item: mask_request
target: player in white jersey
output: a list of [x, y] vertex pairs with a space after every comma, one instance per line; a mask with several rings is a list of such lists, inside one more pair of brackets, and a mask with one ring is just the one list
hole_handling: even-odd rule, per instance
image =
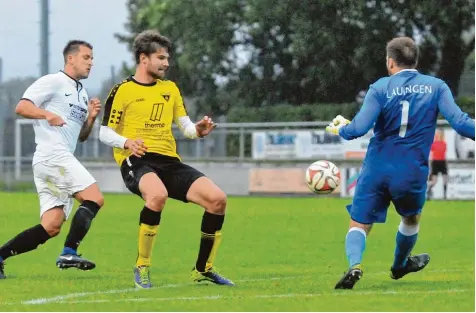
[[28, 88], [16, 108], [16, 113], [25, 118], [35, 119], [34, 127], [36, 147], [33, 159], [33, 167], [34, 179], [40, 202], [40, 215], [41, 223], [20, 233], [0, 248], [0, 279], [5, 277], [4, 270], [4, 260], [12, 256], [33, 250], [51, 238], [58, 235], [63, 224], [71, 213], [74, 198], [81, 203], [72, 220], [71, 226], [65, 242], [64, 249], [55, 264], [60, 268], [75, 267], [82, 270], [89, 270], [95, 267], [94, 263], [83, 258], [77, 254], [77, 249], [90, 227], [92, 221], [104, 203], [103, 197], [94, 178], [74, 156], [77, 141], [84, 141], [88, 138], [101, 107], [100, 101], [96, 99], [89, 100], [86, 92], [79, 80], [88, 78], [93, 62], [92, 46], [85, 41], [74, 40], [67, 43], [63, 51], [65, 65], [63, 71], [41, 77]]

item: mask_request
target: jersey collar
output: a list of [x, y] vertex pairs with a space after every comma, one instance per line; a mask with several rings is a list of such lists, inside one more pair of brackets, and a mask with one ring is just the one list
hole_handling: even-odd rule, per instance
[[131, 81], [132, 81], [137, 84], [143, 86], [155, 86], [157, 84], [157, 80], [154, 81], [150, 83], [142, 83], [136, 80], [132, 74], [130, 77]]
[[59, 71], [64, 74], [68, 79], [68, 82], [72, 84], [78, 91], [82, 89], [83, 88], [82, 83], [72, 77], [62, 70]]
[[405, 72], [419, 72], [415, 69], [404, 69], [392, 75], [393, 76], [394, 76], [400, 73]]

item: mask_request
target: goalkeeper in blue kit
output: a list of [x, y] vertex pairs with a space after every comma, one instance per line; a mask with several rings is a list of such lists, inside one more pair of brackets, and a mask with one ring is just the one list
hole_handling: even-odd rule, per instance
[[367, 237], [374, 223], [385, 223], [388, 206], [393, 202], [397, 212], [402, 217], [396, 236], [396, 245], [393, 264], [390, 269], [391, 279], [399, 279], [409, 273], [420, 271], [430, 262], [429, 254], [410, 255], [417, 239], [421, 214], [426, 197], [427, 181], [429, 172], [428, 159], [436, 128], [438, 114], [441, 113], [457, 133], [474, 141], [475, 135], [475, 121], [462, 112], [455, 102], [451, 92], [446, 83], [437, 78], [419, 73], [416, 69], [419, 51], [415, 42], [409, 37], [398, 37], [387, 43], [386, 50], [386, 64], [390, 76], [382, 78], [370, 86], [361, 109], [351, 122], [339, 114], [325, 130], [347, 140], [351, 140], [363, 136], [374, 126], [374, 135], [371, 139], [356, 187], [352, 203], [346, 207], [351, 217], [350, 226], [345, 241], [345, 249], [350, 268], [334, 287], [338, 289], [352, 289], [363, 274], [361, 263]]

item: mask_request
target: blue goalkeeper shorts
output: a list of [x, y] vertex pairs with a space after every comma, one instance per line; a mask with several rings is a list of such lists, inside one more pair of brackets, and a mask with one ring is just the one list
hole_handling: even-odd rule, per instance
[[420, 214], [425, 203], [426, 197], [428, 170], [423, 169], [418, 173], [413, 173], [408, 175], [404, 175], [400, 172], [386, 172], [376, 166], [364, 166], [358, 179], [352, 204], [346, 207], [352, 219], [357, 222], [362, 224], [385, 223], [388, 209], [391, 201], [394, 205], [398, 214], [405, 217]]

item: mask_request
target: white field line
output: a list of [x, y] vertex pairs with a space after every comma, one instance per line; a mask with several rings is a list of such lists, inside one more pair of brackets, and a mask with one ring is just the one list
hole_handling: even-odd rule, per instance
[[[98, 295], [109, 294], [116, 294], [121, 293], [136, 292], [142, 290], [137, 288], [128, 288], [126, 289], [99, 291], [73, 293], [45, 298], [39, 298], [22, 301], [18, 304], [28, 305], [32, 305], [52, 303], [61, 303], [69, 299]], [[307, 275], [303, 276], [298, 276], [278, 277], [254, 279], [245, 279], [235, 281], [238, 283], [242, 283], [264, 281], [276, 281], [293, 279], [306, 277], [311, 278], [312, 276]], [[187, 283], [183, 284], [170, 284], [154, 287], [152, 289], [172, 288], [176, 288], [194, 285], [194, 283]], [[428, 273], [442, 273], [463, 272], [468, 271], [463, 269], [449, 269], [445, 270], [437, 270], [425, 271]], [[377, 272], [365, 274], [365, 276], [388, 275], [390, 272]], [[314, 274], [318, 278], [324, 276], [331, 276], [331, 273], [327, 274]], [[13, 305], [16, 303], [8, 302], [0, 302], [0, 305]], [[93, 301], [106, 302], [111, 302], [108, 300], [95, 300]], [[336, 280], [339, 276], [337, 273]], [[374, 292], [377, 293], [383, 294], [380, 292]], [[336, 275], [334, 272], [332, 275]], [[282, 294], [280, 297], [284, 297]], [[354, 292], [353, 294], [358, 294]]]
[[[67, 299], [83, 297], [96, 295], [111, 294], [123, 293], [134, 292], [140, 291], [142, 289], [134, 288], [125, 289], [102, 291], [84, 292], [78, 293], [74, 293], [47, 298], [40, 298], [23, 301], [21, 301], [21, 304], [31, 305], [32, 304], [40, 304], [55, 303], [63, 301]], [[256, 279], [249, 279], [239, 280], [235, 282], [244, 283], [249, 282], [266, 281], [283, 280], [300, 278], [304, 276], [292, 276], [290, 277], [279, 277]], [[152, 289], [175, 288], [195, 285], [195, 283], [187, 283], [183, 284], [171, 284], [163, 285], [151, 288]]]
[[177, 297], [155, 298], [137, 298], [115, 299], [110, 300], [106, 299], [100, 300], [85, 300], [67, 301], [53, 302], [60, 304], [89, 304], [96, 303], [129, 302], [143, 302], [166, 301], [199, 301], [239, 299], [260, 299], [283, 298], [308, 298], [324, 296], [345, 296], [347, 297], [351, 295], [399, 295], [397, 296], [415, 294], [428, 294], [457, 293], [470, 292], [470, 290], [460, 289], [450, 289], [448, 290], [424, 291], [375, 291], [353, 292], [355, 291], [347, 292], [326, 293], [304, 294], [283, 294], [269, 295], [239, 296], [223, 296], [219, 295], [195, 297]]

